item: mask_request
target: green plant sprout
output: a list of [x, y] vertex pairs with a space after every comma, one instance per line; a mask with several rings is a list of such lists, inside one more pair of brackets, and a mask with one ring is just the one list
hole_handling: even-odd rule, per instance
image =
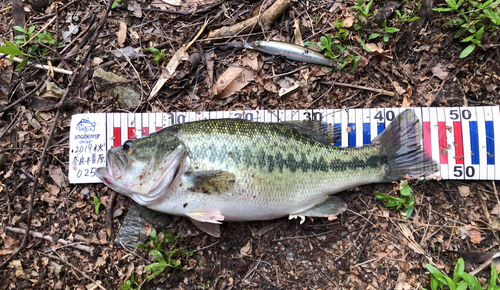
[[[39, 53], [42, 57], [47, 53], [48, 49], [44, 48], [40, 50], [40, 46], [37, 44], [30, 44], [34, 39], [34, 41], [49, 45], [54, 45], [55, 41], [51, 33], [45, 31], [35, 34], [35, 25], [31, 25], [26, 29], [19, 26], [13, 26], [13, 29], [22, 33], [14, 37], [15, 41], [14, 42], [6, 41], [7, 46], [0, 46], [0, 53], [9, 54], [9, 60], [12, 61], [14, 57], [21, 56], [25, 56], [22, 62], [16, 66], [16, 70], [20, 69], [26, 65], [29, 58], [35, 58], [34, 54]], [[28, 47], [24, 50], [22, 49], [23, 45]], [[64, 43], [60, 42], [57, 46], [61, 46]]]
[[471, 54], [477, 47], [482, 47], [481, 39], [485, 32], [495, 32], [500, 26], [500, 11], [496, 8], [500, 5], [500, 0], [488, 0], [483, 3], [477, 2], [472, 0], [468, 0], [467, 13], [464, 7], [465, 0], [460, 0], [457, 2], [454, 0], [446, 0], [447, 6], [446, 8], [433, 8], [434, 11], [441, 12], [449, 12], [454, 14], [454, 17], [449, 21], [445, 23], [445, 25], [456, 26], [460, 27], [454, 37], [459, 38], [465, 34], [465, 38], [461, 40], [461, 42], [470, 43], [460, 54], [460, 58], [464, 58]]
[[398, 210], [402, 207], [402, 213], [403, 219], [408, 219], [411, 215], [413, 213], [414, 207], [415, 198], [412, 194], [412, 189], [410, 185], [405, 181], [403, 181], [401, 186], [400, 193], [401, 197], [395, 197], [384, 194], [375, 191], [375, 197], [380, 200], [386, 201], [385, 206], [388, 207], [396, 207]]
[[[327, 36], [322, 36], [320, 39], [322, 45], [318, 48], [325, 50], [325, 56], [332, 59], [336, 59], [341, 58], [343, 62], [336, 68], [340, 71], [351, 61], [354, 63], [351, 69], [351, 73], [357, 69], [357, 63], [361, 57], [357, 56], [350, 55], [345, 58], [343, 57], [346, 50], [348, 50], [350, 46], [343, 46], [339, 44], [336, 44], [334, 39], [329, 35]], [[313, 42], [309, 41], [303, 43], [306, 46], [317, 46]], [[332, 49], [332, 45], [339, 51], [339, 55], [335, 55]], [[327, 72], [331, 72], [332, 68], [329, 68]]]
[[115, 9], [121, 1], [122, 0], [114, 0], [114, 2], [112, 4], [111, 9]]
[[93, 203], [95, 207], [95, 214], [98, 214], [100, 205], [102, 204], [100, 200], [97, 196], [94, 196], [93, 199]]
[[[166, 270], [171, 269], [177, 269], [183, 271], [185, 270], [181, 267], [182, 261], [182, 257], [186, 258], [192, 256], [193, 253], [185, 249], [176, 249], [175, 243], [179, 236], [174, 237], [172, 233], [166, 230], [162, 231], [162, 235], [157, 235], [156, 230], [154, 229], [150, 232], [149, 241], [152, 242], [153, 249], [150, 243], [140, 244], [137, 247], [143, 248], [156, 258], [156, 262], [145, 267], [144, 269], [147, 274], [146, 278], [142, 280], [142, 284], [138, 282], [138, 278], [134, 277], [134, 273], [132, 272], [130, 279], [126, 281], [121, 287], [122, 290], [133, 290], [140, 289], [144, 283], [148, 282], [159, 275]], [[170, 244], [168, 252], [163, 249], [164, 244]]]
[[370, 8], [373, 3], [373, 0], [370, 0], [366, 5], [364, 0], [357, 0], [357, 4], [358, 5], [349, 7], [355, 9], [360, 13], [356, 14], [356, 18], [358, 21], [352, 26], [357, 30], [359, 30], [366, 27], [368, 23], [368, 19], [371, 15], [370, 12]]
[[153, 47], [148, 47], [148, 50], [154, 55], [154, 59], [156, 62], [157, 66], [163, 65], [163, 64], [165, 60], [165, 50], [161, 50], [161, 51]]
[[[445, 289], [445, 285], [451, 290], [464, 290], [468, 289], [475, 290], [483, 290], [483, 288], [478, 281], [476, 277], [468, 273], [464, 272], [464, 262], [463, 258], [460, 258], [455, 266], [453, 275], [453, 279], [450, 278], [445, 274], [435, 267], [429, 264], [426, 264], [426, 269], [431, 273], [430, 280], [430, 284], [431, 290]], [[494, 265], [491, 265], [491, 276], [488, 282], [488, 286], [487, 290], [500, 290], [500, 287], [497, 286], [498, 274]], [[426, 290], [425, 288], [422, 290]]]
[[[382, 29], [380, 30], [385, 32], [387, 33], [383, 34], [383, 38], [384, 42], [388, 42], [389, 40], [389, 34], [391, 34], [400, 31], [398, 28], [392, 27], [388, 27], [385, 19], [381, 23]], [[374, 39], [380, 36], [383, 33], [373, 33], [369, 36], [368, 40]]]

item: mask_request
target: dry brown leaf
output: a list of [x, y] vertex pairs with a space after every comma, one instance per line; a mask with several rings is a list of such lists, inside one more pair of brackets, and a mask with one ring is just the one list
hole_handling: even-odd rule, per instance
[[439, 63], [438, 64], [434, 66], [431, 70], [433, 74], [439, 78], [439, 79], [444, 80], [447, 78], [448, 74], [448, 72], [444, 70], [444, 68], [443, 64]]
[[470, 195], [470, 190], [469, 186], [458, 186], [458, 189], [459, 193], [462, 197], [466, 197]]
[[249, 240], [245, 246], [240, 249], [240, 255], [239, 253], [240, 258], [241, 258], [253, 255], [252, 254], [252, 240]]
[[279, 91], [278, 93], [280, 97], [288, 93], [293, 91], [298, 88], [299, 88], [299, 82], [298, 82], [291, 78], [287, 77], [285, 77], [285, 79], [280, 80], [278, 83], [280, 87]]
[[120, 26], [118, 31], [117, 32], [117, 41], [120, 47], [123, 47], [126, 38], [127, 30], [127, 24], [124, 22], [120, 22]]
[[481, 243], [482, 239], [481, 237], [481, 233], [477, 230], [476, 230], [473, 229], [468, 232], [470, 233], [469, 237], [472, 243], [477, 244]]
[[209, 82], [208, 86], [211, 87], [213, 83], [214, 79], [213, 74], [214, 62], [214, 58], [216, 58], [214, 51], [213, 50], [209, 52], [205, 53], [207, 72], [208, 70]]
[[379, 55], [392, 59], [393, 57], [393, 56], [389, 51], [385, 51], [382, 47], [383, 47], [383, 43], [366, 43], [366, 47], [370, 50], [372, 50], [369, 53], [377, 55]]
[[227, 70], [222, 74], [212, 88], [212, 92], [215, 97], [224, 99], [230, 96], [240, 90], [244, 88], [249, 82], [255, 78], [255, 74], [253, 70], [234, 64], [229, 66]]
[[303, 44], [302, 33], [301, 35], [299, 20], [296, 18], [294, 21], [294, 42], [297, 46], [298, 45], [302, 46]]
[[142, 10], [140, 4], [136, 2], [132, 3], [129, 3], [127, 8], [128, 8], [129, 11], [133, 11], [133, 15], [138, 18], [141, 18], [142, 16]]
[[344, 19], [343, 26], [344, 28], [348, 28], [352, 27], [353, 24], [355, 19], [354, 16], [348, 16]]
[[15, 271], [15, 276], [18, 278], [27, 279], [27, 277], [22, 267], [21, 262], [20, 260], [12, 260], [10, 264], [14, 267]]
[[176, 6], [180, 6], [182, 5], [182, 1], [180, 0], [163, 0], [161, 1], [170, 5]]
[[66, 176], [63, 172], [61, 168], [58, 166], [50, 165], [49, 168], [49, 173], [50, 177], [54, 180], [55, 184], [61, 188], [64, 188], [68, 186], [68, 181]]

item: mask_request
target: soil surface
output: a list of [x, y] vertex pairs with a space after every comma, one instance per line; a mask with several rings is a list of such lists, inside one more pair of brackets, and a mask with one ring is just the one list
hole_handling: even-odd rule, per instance
[[[34, 32], [49, 34], [61, 44], [57, 47], [36, 36], [22, 49], [33, 56], [28, 64], [17, 71], [5, 57], [1, 59], [0, 88], [0, 263], [15, 254], [0, 271], [0, 289], [119, 289], [132, 275], [139, 284], [147, 279], [146, 267], [156, 261], [147, 246], [130, 251], [112, 243], [132, 201], [121, 195], [114, 198], [111, 190], [101, 184], [69, 184], [67, 177], [69, 166], [69, 127], [71, 116], [78, 113], [127, 112], [212, 111], [262, 109], [355, 108], [426, 106], [475, 106], [499, 104], [500, 70], [498, 34], [487, 32], [482, 38], [483, 47], [478, 47], [466, 58], [458, 57], [468, 44], [454, 38], [457, 28], [445, 24], [453, 15], [430, 10], [436, 7], [446, 7], [444, 1], [405, 2], [394, 10], [421, 17], [413, 22], [403, 21], [394, 13], [374, 15], [396, 6], [382, 1], [373, 2], [366, 25], [356, 28], [364, 22], [353, 1], [281, 1], [281, 7], [273, 9], [273, 1], [121, 1], [106, 14], [109, 4], [104, 1], [13, 1], [0, 2], [0, 35], [5, 43], [21, 33], [12, 26], [35, 27]], [[367, 185], [338, 194], [348, 204], [348, 210], [336, 219], [308, 218], [303, 222], [283, 218], [279, 220], [221, 224], [221, 238], [214, 238], [200, 231], [185, 218], [174, 217], [166, 229], [179, 238], [173, 243], [162, 243], [163, 250], [186, 249], [191, 255], [174, 254], [171, 262], [180, 262], [179, 269], [168, 268], [141, 286], [145, 289], [430, 289], [430, 276], [424, 264], [431, 263], [451, 276], [458, 257], [464, 257], [468, 273], [498, 252], [499, 198], [494, 181], [412, 181], [415, 206], [412, 216], [405, 221], [400, 210], [388, 208], [374, 196], [375, 191], [398, 197], [398, 184]], [[274, 40], [296, 43], [310, 42], [321, 47], [321, 36], [333, 36], [336, 61], [347, 65], [341, 70], [301, 63], [238, 47], [240, 41]], [[99, 69], [124, 77], [115, 79], [111, 85], [132, 89], [139, 98], [127, 100], [92, 76]], [[490, 274], [489, 265], [475, 277], [485, 286]], [[233, 29], [231, 37], [223, 37], [215, 32], [222, 27]], [[24, 229], [28, 227], [39, 237], [30, 237], [23, 245]], [[161, 78], [165, 83], [154, 96], [150, 95]], [[299, 87], [282, 95], [278, 92], [296, 83]], [[236, 73], [224, 73], [235, 63], [241, 70]], [[252, 18], [261, 19], [251, 24], [237, 25]], [[186, 55], [174, 54], [187, 44]], [[388, 34], [383, 25], [399, 29]], [[49, 66], [50, 70], [35, 68], [36, 64]], [[102, 204], [96, 212], [95, 196]], [[66, 75], [52, 68], [74, 72]], [[381, 33], [376, 39], [368, 39], [374, 33]], [[221, 82], [231, 82], [228, 87], [221, 86]], [[148, 47], [156, 47], [154, 55]]]

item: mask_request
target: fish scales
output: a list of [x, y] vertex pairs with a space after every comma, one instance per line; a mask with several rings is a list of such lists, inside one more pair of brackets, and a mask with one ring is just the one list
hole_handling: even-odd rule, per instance
[[420, 146], [421, 130], [418, 120], [412, 111], [405, 111], [369, 146], [357, 148], [344, 148], [332, 146], [302, 123], [262, 123], [236, 119], [203, 120], [168, 127], [140, 139], [127, 141], [124, 145], [108, 151], [109, 167], [98, 169], [98, 176], [112, 188], [155, 210], [172, 214], [187, 216], [201, 229], [215, 236], [219, 235], [218, 223], [223, 220], [234, 221], [263, 220], [287, 216], [331, 216], [342, 212], [345, 208], [341, 200], [329, 195], [352, 187], [370, 183], [396, 180], [404, 175], [427, 171], [434, 172], [437, 168], [435, 162], [425, 155]]

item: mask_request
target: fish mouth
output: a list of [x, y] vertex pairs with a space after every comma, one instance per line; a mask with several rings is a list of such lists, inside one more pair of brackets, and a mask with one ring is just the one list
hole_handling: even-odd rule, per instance
[[121, 187], [116, 180], [121, 179], [125, 171], [126, 165], [122, 156], [117, 156], [112, 154], [110, 149], [107, 153], [107, 167], [99, 167], [96, 171], [96, 175], [103, 183], [111, 188], [116, 191], [122, 193], [127, 192], [127, 190]]

